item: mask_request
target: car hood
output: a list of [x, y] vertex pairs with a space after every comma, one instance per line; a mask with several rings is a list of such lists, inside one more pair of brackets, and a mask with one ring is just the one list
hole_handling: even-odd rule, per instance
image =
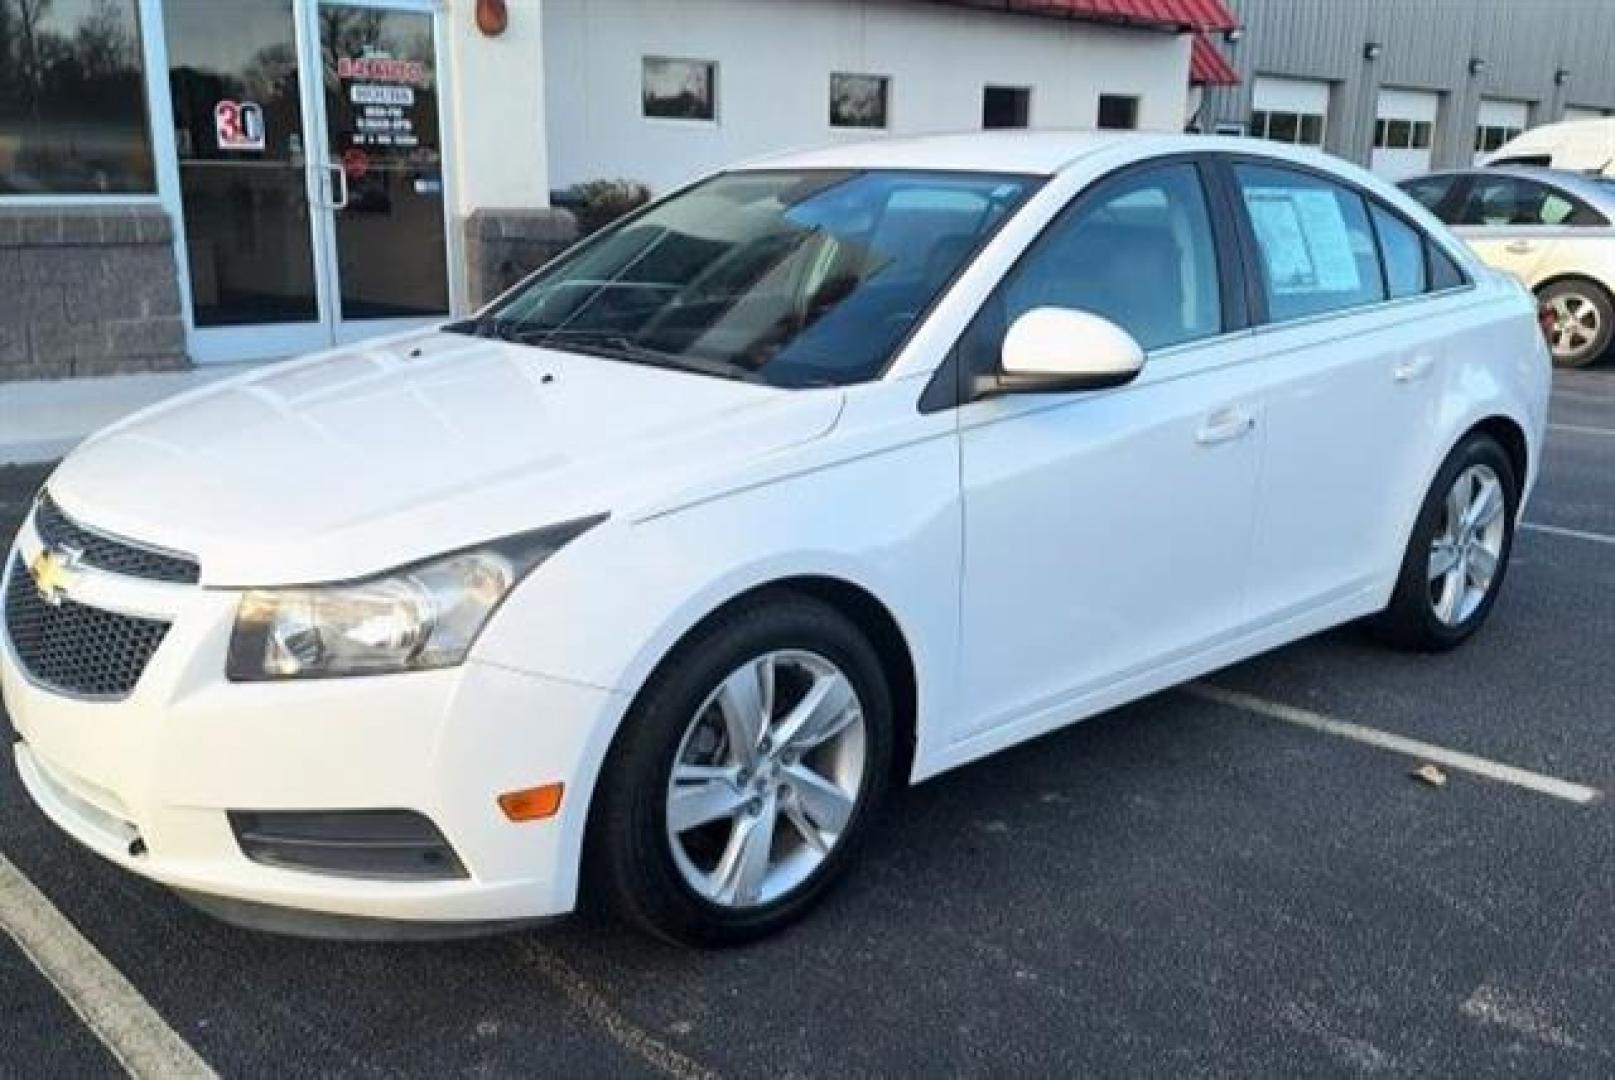
[[622, 512], [712, 481], [715, 475], [825, 434], [834, 424], [844, 395], [834, 390], [782, 391], [759, 385], [434, 331], [276, 365], [174, 398], [99, 432], [68, 456], [48, 483], [61, 509], [96, 529], [197, 556], [206, 585], [262, 585], [343, 580], [488, 540], [593, 514]]

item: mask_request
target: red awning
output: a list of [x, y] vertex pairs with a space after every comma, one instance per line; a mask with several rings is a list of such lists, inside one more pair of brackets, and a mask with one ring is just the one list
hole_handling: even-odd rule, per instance
[[981, 8], [995, 8], [1112, 22], [1160, 29], [1218, 32], [1235, 28], [1239, 24], [1221, 0], [950, 0]]
[[1236, 86], [1241, 81], [1237, 72], [1205, 34], [1195, 34], [1192, 45], [1190, 72], [1190, 85], [1209, 86]]

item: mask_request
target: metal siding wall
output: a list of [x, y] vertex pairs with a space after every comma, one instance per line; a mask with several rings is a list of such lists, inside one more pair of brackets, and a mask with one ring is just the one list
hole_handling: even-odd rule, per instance
[[[1380, 86], [1435, 90], [1443, 95], [1434, 148], [1435, 167], [1467, 164], [1472, 158], [1476, 110], [1482, 97], [1529, 102], [1532, 125], [1559, 119], [1566, 104], [1615, 110], [1615, 0], [1258, 0], [1232, 0], [1229, 5], [1245, 28], [1245, 37], [1236, 45], [1219, 44], [1241, 75], [1243, 86], [1209, 92], [1202, 115], [1207, 131], [1218, 122], [1248, 120], [1251, 82], [1258, 73], [1334, 81], [1326, 144], [1329, 150], [1363, 164], [1368, 163]], [[1385, 49], [1377, 62], [1363, 60], [1363, 46], [1373, 40]], [[1471, 56], [1485, 59], [1485, 71], [1473, 78], [1467, 70]], [[1571, 72], [1565, 87], [1554, 85], [1554, 72], [1562, 68]]]

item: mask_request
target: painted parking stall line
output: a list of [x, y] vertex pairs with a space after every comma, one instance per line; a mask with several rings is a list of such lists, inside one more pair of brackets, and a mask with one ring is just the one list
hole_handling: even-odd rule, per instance
[[162, 1018], [141, 994], [4, 855], [0, 855], [0, 926], [132, 1077], [171, 1080], [217, 1080], [214, 1071]]
[[1304, 728], [1429, 762], [1580, 805], [1590, 805], [1602, 796], [1598, 789], [1497, 762], [1461, 751], [1414, 739], [1207, 683], [1197, 682], [1182, 688], [1191, 696]]
[[1551, 423], [1547, 426], [1550, 431], [1581, 435], [1609, 437], [1615, 437], [1615, 428], [1609, 428], [1585, 425]]
[[1519, 526], [1523, 530], [1549, 535], [1575, 539], [1607, 545], [1615, 546], [1615, 535], [1597, 532], [1530, 522], [1524, 522]]

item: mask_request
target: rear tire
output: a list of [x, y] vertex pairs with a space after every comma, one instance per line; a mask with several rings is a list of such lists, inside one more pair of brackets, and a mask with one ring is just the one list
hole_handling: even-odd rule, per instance
[[1489, 435], [1474, 433], [1465, 438], [1445, 460], [1426, 496], [1410, 538], [1390, 604], [1370, 625], [1382, 639], [1397, 647], [1415, 651], [1446, 651], [1465, 641], [1485, 622], [1503, 584], [1512, 548], [1520, 488], [1512, 462], [1503, 447]]
[[1583, 367], [1600, 359], [1607, 351], [1615, 334], [1615, 304], [1606, 290], [1596, 282], [1582, 278], [1568, 278], [1551, 283], [1538, 292], [1538, 300], [1554, 312], [1555, 323], [1549, 341], [1553, 362], [1556, 366], [1571, 368]]
[[[776, 933], [805, 916], [848, 867], [878, 811], [891, 775], [894, 725], [891, 692], [878, 655], [860, 630], [839, 611], [813, 598], [784, 592], [745, 602], [700, 627], [664, 660], [623, 722], [598, 781], [585, 854], [586, 883], [597, 899], [626, 920], [671, 942], [700, 947], [732, 946]], [[745, 715], [757, 717], [747, 738]]]

